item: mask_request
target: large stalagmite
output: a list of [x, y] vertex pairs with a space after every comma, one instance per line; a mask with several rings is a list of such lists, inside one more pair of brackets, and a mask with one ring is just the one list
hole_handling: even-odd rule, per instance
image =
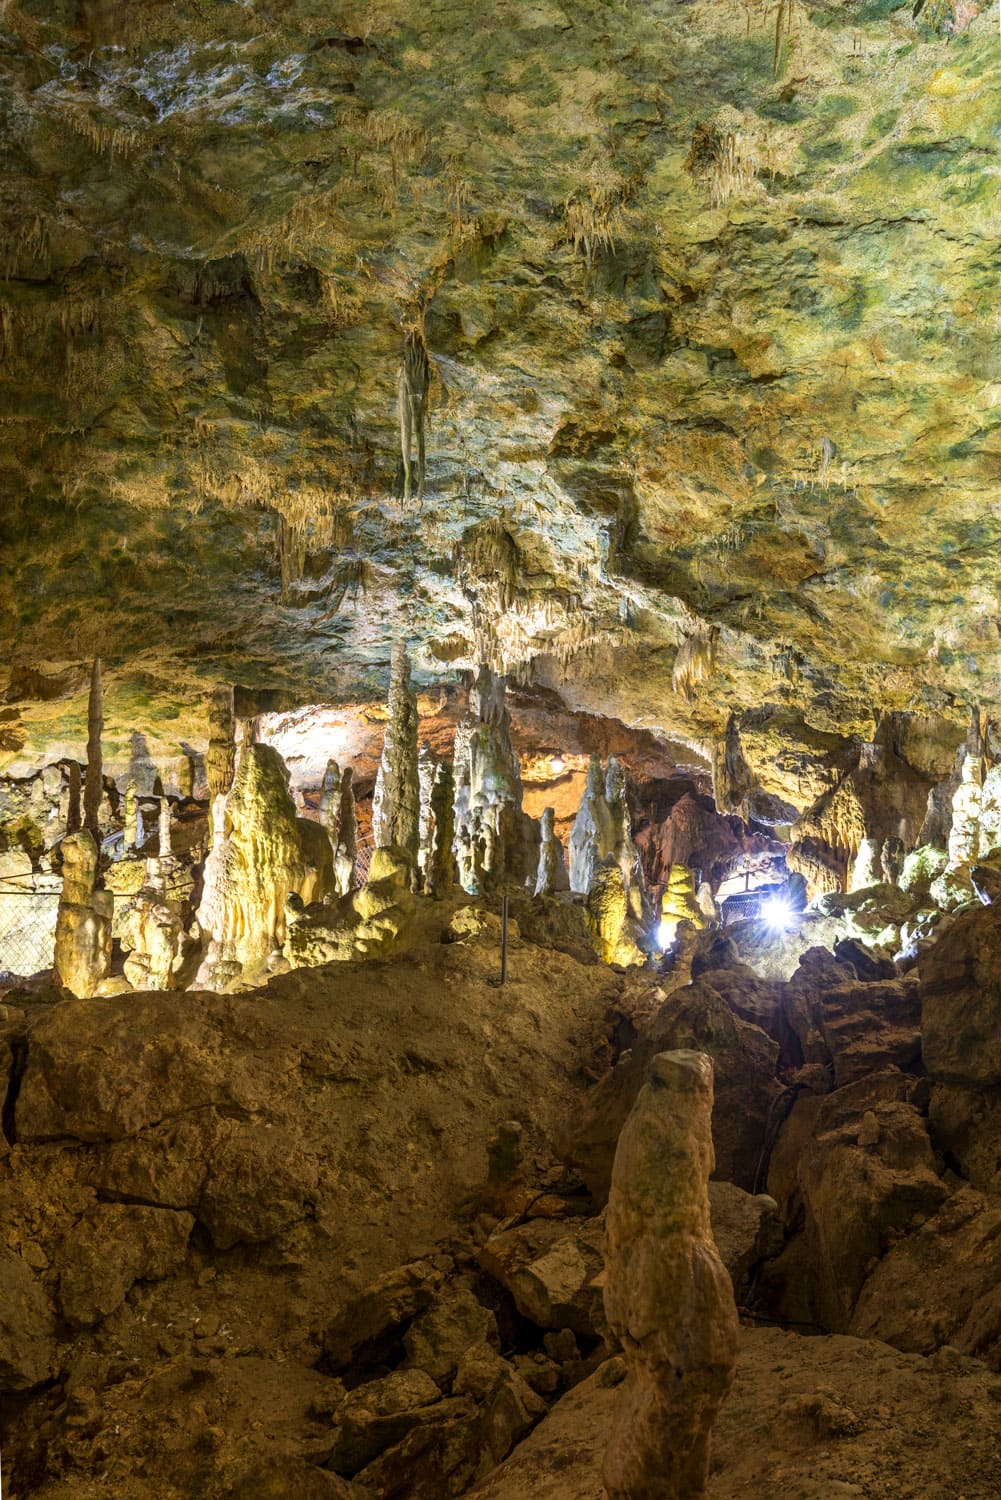
[[738, 1343], [738, 1321], [730, 1278], [719, 1257], [711, 1229], [708, 1183], [715, 1161], [712, 1141], [713, 1067], [709, 1057], [689, 1050], [658, 1054], [617, 1143], [607, 1214], [605, 1308], [610, 1325], [621, 1340], [627, 1371], [603, 1468], [608, 1500], [707, 1500], [710, 1432], [715, 1414], [730, 1384]]
[[418, 713], [410, 676], [410, 663], [405, 645], [399, 641], [392, 650], [385, 740], [373, 800], [373, 831], [377, 847], [398, 847], [406, 850], [415, 864], [418, 855], [420, 804], [418, 765]]
[[204, 889], [197, 920], [208, 945], [196, 983], [215, 988], [236, 977], [242, 968], [259, 962], [281, 949], [285, 935], [285, 902], [291, 893], [307, 902], [327, 895], [332, 887], [332, 855], [325, 830], [298, 818], [288, 787], [288, 774], [280, 756], [271, 746], [253, 744], [245, 748], [205, 866]]
[[109, 974], [111, 962], [113, 899], [111, 892], [97, 888], [98, 864], [98, 847], [89, 831], [83, 830], [65, 837], [60, 846], [63, 874], [63, 885], [56, 922], [54, 964], [57, 979], [77, 997], [90, 998]]

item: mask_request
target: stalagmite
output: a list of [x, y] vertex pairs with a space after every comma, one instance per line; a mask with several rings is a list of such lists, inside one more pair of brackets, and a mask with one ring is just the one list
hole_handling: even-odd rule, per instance
[[658, 933], [658, 945], [666, 947], [672, 942], [678, 925], [682, 921], [690, 921], [698, 931], [706, 927], [706, 916], [697, 899], [694, 874], [688, 866], [681, 864], [671, 864], [667, 882], [661, 897], [661, 906]]
[[319, 823], [326, 828], [331, 842], [332, 849], [336, 851], [338, 839], [338, 820], [340, 807], [341, 774], [337, 761], [331, 757], [327, 762], [321, 783], [318, 810]]
[[429, 809], [430, 824], [425, 872], [425, 892], [436, 900], [444, 897], [453, 885], [454, 783], [452, 771], [447, 763], [441, 762], [437, 765], [430, 796]]
[[[241, 968], [262, 961], [280, 949], [285, 939], [285, 900], [293, 892], [306, 902], [327, 894], [332, 883], [332, 859], [328, 838], [317, 825], [298, 819], [288, 787], [288, 774], [280, 755], [270, 746], [255, 743], [245, 748], [229, 797], [215, 799], [223, 811], [205, 867], [203, 896], [196, 919], [208, 945], [196, 982], [201, 987], [220, 988], [240, 973]], [[318, 846], [304, 851], [304, 839], [311, 830]], [[326, 863], [321, 869], [310, 861], [319, 861], [321, 843]]]
[[373, 831], [377, 847], [397, 846], [406, 849], [415, 865], [419, 846], [418, 712], [410, 678], [410, 663], [405, 644], [397, 642], [392, 652], [385, 738], [373, 800]]
[[103, 791], [101, 740], [103, 724], [102, 684], [100, 658], [95, 658], [92, 668], [88, 708], [87, 765], [83, 796], [83, 823], [100, 847], [100, 807]]
[[611, 849], [614, 842], [614, 831], [610, 812], [604, 794], [604, 778], [600, 757], [592, 755], [589, 762], [584, 795], [571, 832], [569, 847], [569, 876], [573, 892], [586, 895], [590, 890], [598, 867]]
[[160, 800], [158, 827], [158, 851], [160, 860], [169, 860], [172, 854], [171, 817], [171, 806], [168, 798], [164, 795]]
[[482, 664], [470, 691], [467, 712], [457, 728], [454, 759], [456, 787], [455, 806], [455, 851], [461, 886], [473, 895], [508, 882], [520, 885], [534, 885], [538, 860], [538, 825], [522, 810], [523, 792], [519, 761], [511, 740], [510, 719], [506, 704], [506, 679]]
[[607, 1214], [605, 1312], [621, 1342], [627, 1370], [602, 1474], [609, 1500], [707, 1500], [711, 1424], [731, 1382], [738, 1341], [738, 1322], [731, 1281], [720, 1259], [710, 1225], [708, 1181], [715, 1162], [712, 1141], [713, 1072], [710, 1058], [698, 1052], [680, 1051], [658, 1054], [617, 1143]]
[[[601, 868], [611, 859], [618, 867], [628, 913], [635, 922], [648, 924], [652, 920], [639, 855], [631, 836], [631, 821], [626, 798], [624, 773], [617, 759], [610, 756], [607, 771], [603, 773], [600, 757], [591, 755], [584, 794], [570, 837], [570, 888], [579, 894], [590, 895]], [[604, 877], [603, 886], [609, 886]]]
[[138, 847], [139, 839], [139, 820], [138, 791], [136, 782], [134, 778], [130, 778], [127, 784], [124, 803], [124, 847], [126, 852], [133, 852]]
[[623, 879], [621, 868], [613, 855], [609, 855], [596, 872], [586, 901], [586, 919], [598, 956], [606, 963], [627, 967], [643, 963], [645, 958], [636, 941], [638, 934], [630, 908], [629, 894]]
[[82, 825], [81, 799], [82, 795], [80, 766], [75, 760], [69, 763], [68, 774], [66, 828], [67, 834], [73, 834], [78, 832]]
[[426, 890], [427, 880], [427, 863], [429, 852], [431, 829], [431, 797], [437, 765], [432, 749], [425, 741], [419, 746], [418, 761], [419, 805], [419, 845], [417, 863], [417, 890]]
[[339, 895], [345, 895], [355, 888], [355, 871], [357, 859], [357, 820], [353, 784], [353, 767], [347, 766], [341, 776], [339, 802], [337, 818], [337, 844], [334, 853], [334, 890]]
[[543, 810], [540, 822], [540, 846], [538, 867], [534, 895], [539, 896], [569, 891], [570, 885], [563, 846], [554, 829], [555, 811], [550, 807]]
[[82, 830], [65, 838], [60, 845], [63, 873], [63, 887], [56, 920], [54, 964], [57, 979], [77, 997], [90, 998], [110, 972], [112, 939], [113, 896], [109, 891], [97, 889], [98, 847], [90, 831]]

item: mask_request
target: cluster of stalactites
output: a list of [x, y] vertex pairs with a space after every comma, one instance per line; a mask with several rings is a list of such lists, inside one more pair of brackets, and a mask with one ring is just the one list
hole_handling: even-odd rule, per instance
[[461, 887], [470, 894], [480, 895], [505, 883], [535, 886], [538, 870], [538, 826], [522, 809], [523, 792], [519, 761], [511, 739], [510, 718], [506, 703], [506, 679], [482, 664], [470, 689], [467, 712], [457, 728], [454, 753], [455, 805], [454, 849]]

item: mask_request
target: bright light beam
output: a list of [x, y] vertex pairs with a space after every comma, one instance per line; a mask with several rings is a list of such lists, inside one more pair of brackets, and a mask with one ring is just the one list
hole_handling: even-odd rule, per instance
[[773, 895], [767, 898], [761, 905], [761, 916], [767, 926], [774, 931], [784, 931], [791, 925], [793, 918], [793, 913], [788, 901], [782, 896]]

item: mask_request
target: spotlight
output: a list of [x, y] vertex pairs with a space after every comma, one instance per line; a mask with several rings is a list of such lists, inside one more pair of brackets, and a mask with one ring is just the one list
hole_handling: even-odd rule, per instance
[[656, 941], [659, 948], [665, 951], [673, 945], [678, 924], [676, 919], [671, 918], [661, 921], [656, 928]]
[[791, 925], [793, 918], [793, 913], [788, 901], [782, 896], [774, 895], [767, 898], [761, 905], [761, 916], [766, 925], [774, 931], [784, 931]]
[[565, 768], [565, 760], [561, 755], [557, 754], [550, 757], [550, 768], [553, 773], [560, 774]]

